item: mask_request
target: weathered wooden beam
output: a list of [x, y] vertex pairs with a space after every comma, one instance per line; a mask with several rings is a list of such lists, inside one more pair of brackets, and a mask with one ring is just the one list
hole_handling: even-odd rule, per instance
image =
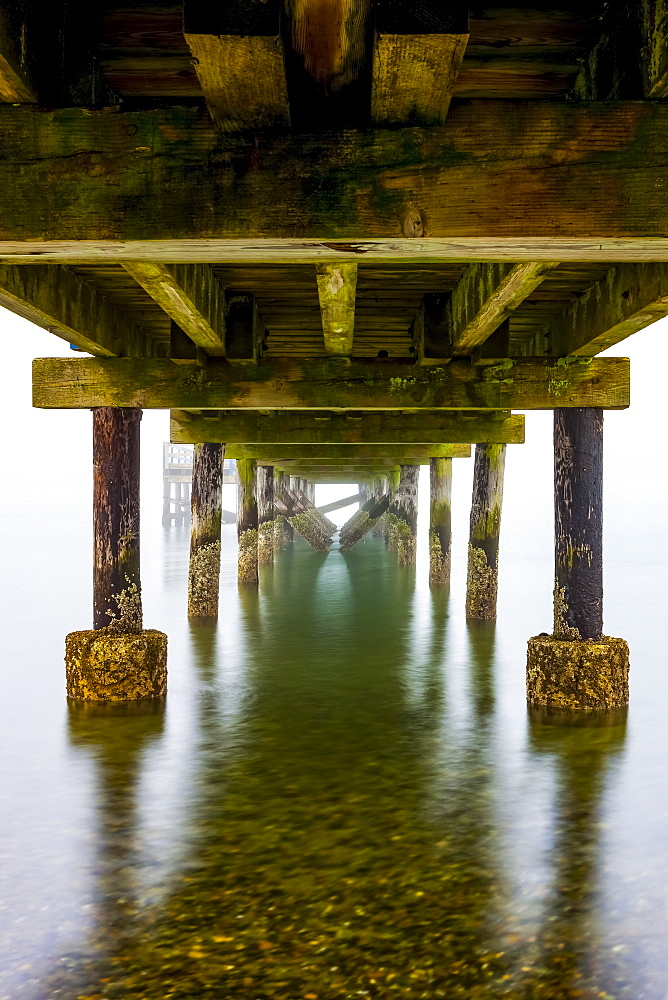
[[191, 508], [191, 531], [188, 588], [188, 616], [196, 618], [216, 618], [218, 614], [219, 585], [221, 550], [222, 492], [224, 445], [208, 443], [194, 445]]
[[335, 260], [339, 240], [352, 261], [360, 249], [394, 259], [480, 258], [546, 260], [663, 259], [668, 245], [668, 203], [663, 189], [668, 151], [668, 108], [659, 102], [586, 103], [467, 101], [451, 110], [447, 127], [429, 130], [385, 129], [305, 136], [258, 136], [254, 142], [218, 132], [196, 108], [137, 111], [70, 109], [37, 112], [29, 106], [0, 106], [0, 253], [34, 261], [36, 253], [83, 259], [203, 260], [247, 259]]
[[466, 606], [467, 619], [495, 619], [498, 587], [498, 557], [505, 463], [505, 445], [476, 445], [470, 524], [467, 577]]
[[325, 348], [326, 355], [351, 355], [353, 346], [355, 315], [355, 300], [357, 280], [357, 264], [342, 264], [338, 265], [318, 264], [316, 268], [316, 274]]
[[194, 443], [205, 440], [231, 444], [386, 444], [497, 443], [524, 443], [524, 416], [501, 410], [487, 413], [462, 411], [424, 410], [417, 412], [388, 411], [384, 413], [371, 411], [338, 413], [329, 411], [273, 410], [268, 412], [240, 410], [194, 414], [188, 411], [173, 410], [171, 414], [171, 439], [173, 443]]
[[344, 524], [340, 534], [340, 551], [347, 551], [351, 549], [371, 530], [375, 527], [380, 518], [384, 516], [389, 506], [389, 498], [385, 495], [379, 500], [373, 496], [367, 509], [363, 508], [357, 512], [360, 517], [356, 519], [354, 525], [350, 521], [346, 524], [350, 526], [344, 536]]
[[123, 313], [111, 304], [80, 276], [66, 266], [41, 264], [32, 266], [0, 264], [0, 305], [83, 350], [95, 355], [145, 357], [158, 352], [150, 337]]
[[414, 319], [411, 332], [412, 338], [412, 351], [415, 355], [417, 363], [421, 365], [442, 365], [448, 363], [453, 354], [451, 296], [447, 294], [430, 293], [425, 295]]
[[237, 462], [237, 523], [238, 545], [238, 581], [240, 585], [258, 586], [258, 517], [256, 464], [253, 460], [243, 459]]
[[254, 296], [227, 293], [226, 300], [225, 353], [229, 363], [238, 366], [256, 365], [264, 350], [266, 331]]
[[[308, 477], [308, 469], [317, 468], [325, 465], [332, 468], [339, 467], [373, 468], [377, 470], [386, 470], [396, 466], [404, 456], [400, 454], [399, 458], [367, 458], [363, 457], [337, 458], [332, 458], [325, 456], [321, 458], [285, 459], [277, 457], [270, 459], [277, 466], [305, 478]], [[410, 452], [411, 464], [415, 464]], [[299, 470], [296, 474], [294, 470]]]
[[222, 287], [213, 274], [211, 267], [205, 264], [168, 264], [136, 261], [123, 263], [123, 267], [133, 277], [195, 344], [208, 354], [224, 356], [224, 293]]
[[274, 459], [283, 463], [297, 460], [301, 465], [305, 462], [325, 460], [347, 462], [389, 460], [397, 464], [409, 458], [415, 462], [423, 460], [427, 463], [431, 457], [470, 457], [472, 447], [468, 444], [412, 445], [331, 445], [327, 444], [307, 445], [284, 445], [273, 446], [249, 444], [247, 445], [231, 445], [226, 448], [226, 456], [231, 459], [246, 458], [253, 458], [261, 464], [273, 464]]
[[244, 3], [211, 4], [202, 0], [186, 0], [184, 7], [184, 37], [190, 49], [199, 81], [212, 117], [219, 127], [226, 132], [290, 126], [290, 115], [280, 27], [281, 5], [277, 0], [248, 0]]
[[0, 5], [0, 101], [11, 103], [38, 103], [38, 89], [34, 61], [35, 53], [27, 42], [30, 38], [34, 19], [32, 12], [32, 5], [18, 0], [4, 0]]
[[147, 409], [240, 407], [246, 409], [298, 408], [317, 409], [332, 407], [359, 409], [362, 398], [367, 409], [443, 408], [452, 409], [552, 409], [558, 406], [598, 406], [617, 410], [629, 406], [630, 365], [627, 358], [533, 358], [510, 359], [500, 365], [473, 367], [465, 360], [454, 361], [444, 368], [378, 364], [335, 359], [306, 360], [263, 359], [257, 368], [240, 371], [212, 359], [206, 367], [176, 365], [168, 360], [38, 358], [33, 361], [33, 405], [46, 408], [88, 408], [96, 406], [140, 406]]
[[452, 340], [454, 353], [461, 355], [471, 354], [474, 349], [482, 345], [558, 264], [554, 262], [535, 261], [515, 264], [498, 263], [470, 264], [453, 291], [451, 301]]
[[276, 468], [292, 477], [308, 477], [310, 481], [317, 483], [361, 483], [365, 482], [370, 483], [377, 477], [381, 475], [389, 475], [397, 467], [384, 465], [380, 466], [371, 464], [367, 465], [347, 465], [322, 463], [317, 465], [313, 464], [305, 467], [293, 466], [283, 467], [276, 465]]
[[668, 264], [629, 264], [612, 267], [601, 280], [593, 285], [545, 329], [549, 353], [555, 356], [575, 355], [593, 356], [630, 336], [668, 314]]
[[357, 493], [350, 497], [342, 499], [317, 508], [321, 513], [326, 514], [333, 511], [344, 508], [360, 501], [363, 495], [362, 493]]
[[371, 110], [373, 123], [393, 126], [409, 124], [427, 126], [443, 124], [447, 116], [454, 88], [468, 40], [468, 9], [463, 3], [426, 3], [409, 5], [385, 4], [377, 7], [373, 57]]
[[451, 526], [452, 472], [452, 458], [430, 458], [430, 518], [429, 541], [430, 566], [429, 577], [430, 584], [434, 586], [450, 586], [452, 528]]

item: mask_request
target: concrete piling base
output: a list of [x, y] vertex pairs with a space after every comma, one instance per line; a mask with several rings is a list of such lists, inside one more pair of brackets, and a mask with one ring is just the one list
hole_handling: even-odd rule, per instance
[[145, 630], [135, 633], [119, 633], [104, 629], [75, 631], [66, 636], [66, 671], [67, 693], [70, 698], [85, 701], [131, 701], [165, 696], [167, 687], [167, 636], [158, 630]]
[[526, 672], [527, 698], [529, 705], [574, 710], [619, 708], [628, 704], [629, 649], [625, 639], [604, 637], [597, 641], [561, 640], [545, 634], [529, 639]]

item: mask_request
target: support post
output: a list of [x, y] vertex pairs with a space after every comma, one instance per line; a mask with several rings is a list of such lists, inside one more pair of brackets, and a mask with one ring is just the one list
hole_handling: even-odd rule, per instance
[[238, 581], [240, 585], [258, 586], [258, 509], [256, 493], [256, 461], [251, 459], [238, 459], [237, 464], [237, 519], [238, 541]]
[[430, 458], [430, 530], [429, 534], [430, 574], [429, 578], [431, 586], [449, 586], [451, 569], [451, 506], [452, 484], [452, 458]]
[[209, 443], [194, 444], [191, 505], [191, 532], [188, 589], [188, 616], [198, 618], [216, 618], [218, 613], [219, 585], [221, 550], [222, 490], [224, 445]]
[[141, 409], [104, 407], [93, 409], [94, 519], [93, 630], [73, 632], [66, 637], [66, 675], [68, 696], [79, 700], [96, 701], [134, 700], [164, 695], [166, 689], [166, 667], [167, 637], [161, 632], [143, 629], [140, 571], [140, 431]]
[[[389, 496], [389, 489], [387, 477], [378, 477], [373, 484], [373, 491], [374, 495], [378, 501], [384, 496]], [[376, 522], [371, 530], [372, 537], [382, 537], [386, 538], [387, 534], [387, 521], [386, 514], [383, 514]]]
[[396, 551], [399, 565], [414, 565], [416, 558], [417, 524], [417, 498], [418, 494], [419, 466], [411, 465], [400, 465], [399, 481], [388, 511], [388, 534], [391, 538], [390, 547]]
[[598, 408], [557, 409], [554, 413], [555, 572], [553, 636], [542, 635], [530, 639], [527, 664], [527, 694], [530, 704], [573, 709], [610, 709], [628, 704], [629, 648], [624, 640], [603, 636], [602, 588], [602, 493], [603, 411]]
[[257, 469], [258, 524], [258, 564], [273, 564], [274, 552], [275, 517], [274, 494], [274, 467], [260, 465]]
[[392, 522], [396, 505], [396, 498], [400, 480], [400, 469], [396, 468], [389, 471], [387, 479], [389, 504], [387, 514], [385, 515], [386, 529], [385, 537], [388, 548], [393, 551], [396, 549], [396, 538], [394, 533], [391, 529]]
[[506, 447], [504, 444], [477, 444], [475, 452], [474, 476], [470, 520], [466, 604], [466, 617], [473, 619], [495, 619], [498, 588], [498, 557]]
[[[274, 531], [274, 552], [279, 551], [287, 544], [293, 541], [294, 535], [294, 530], [282, 513], [276, 515]], [[289, 479], [284, 472], [278, 472], [275, 476], [274, 489], [277, 496], [282, 499], [285, 489], [289, 488]]]

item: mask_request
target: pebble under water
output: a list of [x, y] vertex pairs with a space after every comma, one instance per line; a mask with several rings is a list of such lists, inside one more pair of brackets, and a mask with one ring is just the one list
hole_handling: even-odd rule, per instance
[[185, 614], [188, 537], [184, 527], [164, 531], [158, 568], [144, 574], [146, 625], [169, 633], [169, 692], [164, 705], [66, 705], [62, 644], [65, 630], [87, 626], [71, 599], [86, 588], [66, 556], [77, 527], [66, 521], [51, 550], [59, 584], [46, 572], [38, 550], [25, 556], [5, 600], [7, 642], [3, 659], [2, 874], [0, 881], [0, 1000], [191, 1000], [341, 1000], [360, 997], [664, 1000], [668, 993], [668, 953], [665, 947], [668, 811], [663, 790], [666, 682], [659, 623], [652, 634], [652, 597], [612, 598], [613, 612], [632, 648], [632, 708], [627, 712], [562, 716], [527, 713], [523, 695], [526, 638], [550, 625], [535, 603], [531, 564], [515, 566], [516, 592], [503, 594], [499, 623], [465, 623], [460, 575], [450, 594], [429, 592], [424, 544], [417, 571], [398, 567], [380, 539], [371, 538], [348, 553], [312, 551], [299, 539], [262, 572], [260, 591], [237, 591], [234, 528], [224, 527], [219, 625], [189, 625]]

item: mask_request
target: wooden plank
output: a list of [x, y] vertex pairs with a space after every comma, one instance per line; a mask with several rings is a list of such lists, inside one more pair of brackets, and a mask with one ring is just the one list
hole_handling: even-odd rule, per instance
[[321, 514], [325, 514], [341, 509], [358, 502], [362, 501], [365, 495], [362, 493], [357, 493], [350, 497], [340, 500], [335, 501], [331, 503], [317, 508]]
[[23, 107], [0, 107], [0, 254], [70, 254], [81, 259], [131, 259], [180, 260], [185, 253], [200, 259], [315, 260], [324, 249], [331, 261], [341, 251], [354, 261], [367, 249], [387, 259], [473, 256], [514, 260], [599, 259], [653, 259], [668, 254], [668, 201], [664, 193], [668, 175], [668, 107], [658, 102], [564, 104], [496, 101], [466, 103], [453, 109], [446, 130], [385, 129], [304, 136], [258, 136], [255, 143], [217, 132], [195, 108], [148, 111], [65, 109], [49, 112]]
[[0, 101], [11, 103], [38, 103], [38, 89], [35, 74], [34, 58], [31, 45], [26, 44], [26, 38], [30, 39], [31, 20], [31, 5], [15, 0], [5, 0], [0, 6]]
[[544, 330], [549, 346], [549, 352], [554, 356], [574, 355], [593, 356], [668, 315], [668, 264], [634, 264], [618, 266], [609, 270], [604, 279], [593, 285]]
[[111, 356], [145, 357], [157, 352], [156, 346], [143, 330], [92, 288], [84, 279], [65, 266], [56, 264], [27, 266], [0, 264], [0, 305], [85, 351], [94, 355]]
[[213, 120], [223, 131], [230, 132], [290, 126], [290, 114], [280, 27], [281, 4], [274, 0], [248, 0], [244, 3], [211, 4], [195, 0], [186, 0], [184, 7], [184, 36], [192, 55], [197, 76]]
[[348, 355], [352, 354], [355, 320], [355, 303], [358, 268], [356, 264], [342, 264], [338, 265], [318, 264], [316, 268], [316, 274], [323, 332], [326, 355]]
[[476, 348], [481, 346], [559, 263], [542, 261], [514, 264], [498, 263], [470, 264], [454, 290], [451, 297], [452, 336], [454, 352], [459, 355], [468, 355]]
[[174, 409], [171, 414], [171, 441], [176, 444], [192, 444], [207, 441], [230, 444], [366, 444], [440, 444], [446, 441], [452, 443], [524, 443], [525, 416], [501, 410], [492, 412], [427, 410], [416, 412], [389, 411], [385, 413], [372, 411], [336, 413], [327, 411], [275, 410], [264, 412], [254, 410], [206, 411], [200, 415]]
[[95, 406], [139, 406], [144, 408], [211, 409], [311, 409], [334, 408], [359, 410], [363, 401], [365, 409], [545, 409], [590, 406], [617, 409], [629, 406], [630, 365], [627, 358], [530, 358], [509, 359], [500, 365], [473, 367], [465, 360], [455, 360], [444, 368], [352, 362], [347, 359], [294, 360], [290, 359], [263, 359], [256, 369], [237, 370], [213, 358], [206, 367], [176, 365], [168, 360], [40, 358], [33, 361], [33, 406], [52, 408], [89, 408]]
[[137, 261], [124, 263], [123, 267], [133, 277], [195, 344], [208, 354], [221, 357], [225, 352], [224, 344], [225, 314], [223, 288], [215, 277], [210, 266], [206, 264], [170, 264]]
[[354, 463], [358, 460], [392, 460], [396, 463], [409, 462], [418, 458], [427, 462], [432, 457], [469, 457], [471, 453], [471, 444], [387, 445], [378, 444], [360, 445], [305, 444], [293, 445], [282, 445], [250, 444], [226, 446], [226, 457], [231, 459], [252, 458], [263, 464], [273, 464], [273, 459], [282, 464], [290, 461], [307, 462], [325, 460], [333, 460]]
[[378, 125], [409, 125], [430, 126], [444, 124], [468, 41], [468, 34], [437, 34], [403, 35], [376, 33], [374, 44], [372, 92], [372, 121]]

